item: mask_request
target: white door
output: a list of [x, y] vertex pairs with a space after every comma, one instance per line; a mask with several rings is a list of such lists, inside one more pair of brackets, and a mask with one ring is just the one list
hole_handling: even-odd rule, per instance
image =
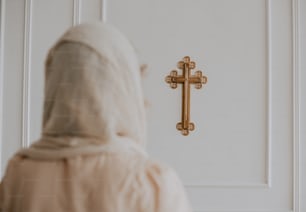
[[[299, 0], [159, 0], [152, 1], [146, 0], [90, 0], [51, 0], [10, 0], [1, 2], [1, 82], [0, 103], [2, 126], [0, 124], [2, 173], [9, 157], [21, 146], [27, 146], [40, 136], [43, 90], [43, 66], [47, 51], [60, 35], [71, 25], [92, 20], [104, 20], [117, 26], [134, 44], [143, 62], [148, 64], [148, 73], [143, 82], [146, 96], [150, 104], [148, 111], [148, 150], [153, 157], [165, 162], [176, 169], [184, 184], [195, 211], [200, 212], [290, 212], [305, 212], [305, 205], [301, 200], [302, 164], [299, 135], [299, 92], [303, 94], [300, 89], [298, 77], [299, 71], [298, 13], [300, 8]], [[171, 89], [164, 79], [184, 56], [190, 56], [197, 65], [196, 70], [201, 70], [208, 79], [208, 83], [198, 90], [191, 86], [191, 121], [195, 123], [195, 130], [185, 137], [176, 128], [176, 124], [181, 121], [182, 88]], [[306, 9], [304, 0], [302, 6]]]

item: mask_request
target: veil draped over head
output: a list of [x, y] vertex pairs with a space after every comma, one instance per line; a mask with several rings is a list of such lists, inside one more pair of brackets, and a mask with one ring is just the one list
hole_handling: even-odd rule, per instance
[[145, 138], [145, 111], [140, 79], [140, 65], [137, 59], [134, 49], [128, 40], [117, 30], [105, 24], [96, 23], [94, 24], [81, 24], [70, 29], [64, 34], [50, 51], [46, 60], [45, 87], [45, 92], [42, 133], [40, 139], [29, 147], [21, 150], [9, 161], [4, 177], [0, 184], [0, 211], [54, 211], [58, 212], [75, 211], [140, 212], [192, 212], [191, 207], [185, 193], [183, 185], [173, 169], [163, 164], [150, 159], [144, 150]]
[[140, 79], [140, 65], [133, 47], [129, 41], [117, 30], [110, 26], [100, 23], [82, 24], [68, 30], [51, 49], [47, 57], [45, 71], [45, 92], [42, 137], [29, 148], [21, 150], [19, 154], [34, 158], [47, 159], [68, 157], [79, 154], [87, 154], [99, 152], [118, 146], [123, 146], [128, 143], [141, 150], [145, 143], [146, 135], [144, 102]]

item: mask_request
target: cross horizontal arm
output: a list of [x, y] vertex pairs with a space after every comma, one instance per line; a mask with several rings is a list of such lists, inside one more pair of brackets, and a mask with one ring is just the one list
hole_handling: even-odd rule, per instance
[[186, 79], [182, 76], [174, 76], [176, 77], [171, 77], [171, 82], [174, 83], [183, 83], [185, 80]]
[[207, 78], [205, 77], [201, 77], [193, 76], [189, 78], [189, 83], [193, 84], [198, 83], [204, 83], [205, 84], [207, 80]]

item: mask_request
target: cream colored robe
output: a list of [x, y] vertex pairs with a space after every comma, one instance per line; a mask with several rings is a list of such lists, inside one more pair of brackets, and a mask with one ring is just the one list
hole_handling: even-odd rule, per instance
[[145, 111], [140, 79], [139, 64], [135, 51], [128, 40], [117, 30], [104, 24], [97, 23], [93, 24], [83, 24], [72, 28], [65, 33], [50, 51], [46, 63], [45, 94], [42, 137], [29, 148], [20, 150], [10, 161], [0, 187], [0, 212], [6, 212], [181, 212], [187, 212], [191, 211], [183, 186], [173, 170], [150, 159], [144, 150], [145, 140]]

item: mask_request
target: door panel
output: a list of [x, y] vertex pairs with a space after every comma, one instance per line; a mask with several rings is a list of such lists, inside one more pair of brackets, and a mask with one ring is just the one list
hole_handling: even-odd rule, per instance
[[[150, 71], [145, 83], [148, 99], [153, 103], [149, 111], [150, 149], [160, 157], [164, 158], [179, 169], [183, 178], [190, 184], [209, 185], [214, 184], [223, 185], [246, 184], [265, 184], [268, 180], [267, 168], [269, 164], [266, 152], [270, 141], [268, 137], [269, 127], [269, 86], [268, 81], [269, 71], [269, 56], [267, 24], [268, 14], [265, 1], [162, 1], [146, 2], [146, 7], [137, 6], [141, 1], [130, 2], [123, 6], [115, 1], [110, 1], [109, 6], [109, 15], [108, 20], [129, 34], [139, 51], [149, 63]], [[196, 131], [191, 133], [188, 137], [183, 137], [175, 128], [176, 123], [180, 121], [181, 99], [181, 89], [173, 90], [164, 82], [164, 78], [176, 65], [177, 61], [186, 55], [190, 55], [197, 63], [197, 68], [201, 69], [208, 77], [208, 84], [201, 90], [191, 89], [191, 118], [196, 124]], [[189, 156], [187, 160], [181, 157], [182, 152]], [[204, 167], [195, 171], [194, 167]], [[172, 148], [178, 150], [173, 152]]]

